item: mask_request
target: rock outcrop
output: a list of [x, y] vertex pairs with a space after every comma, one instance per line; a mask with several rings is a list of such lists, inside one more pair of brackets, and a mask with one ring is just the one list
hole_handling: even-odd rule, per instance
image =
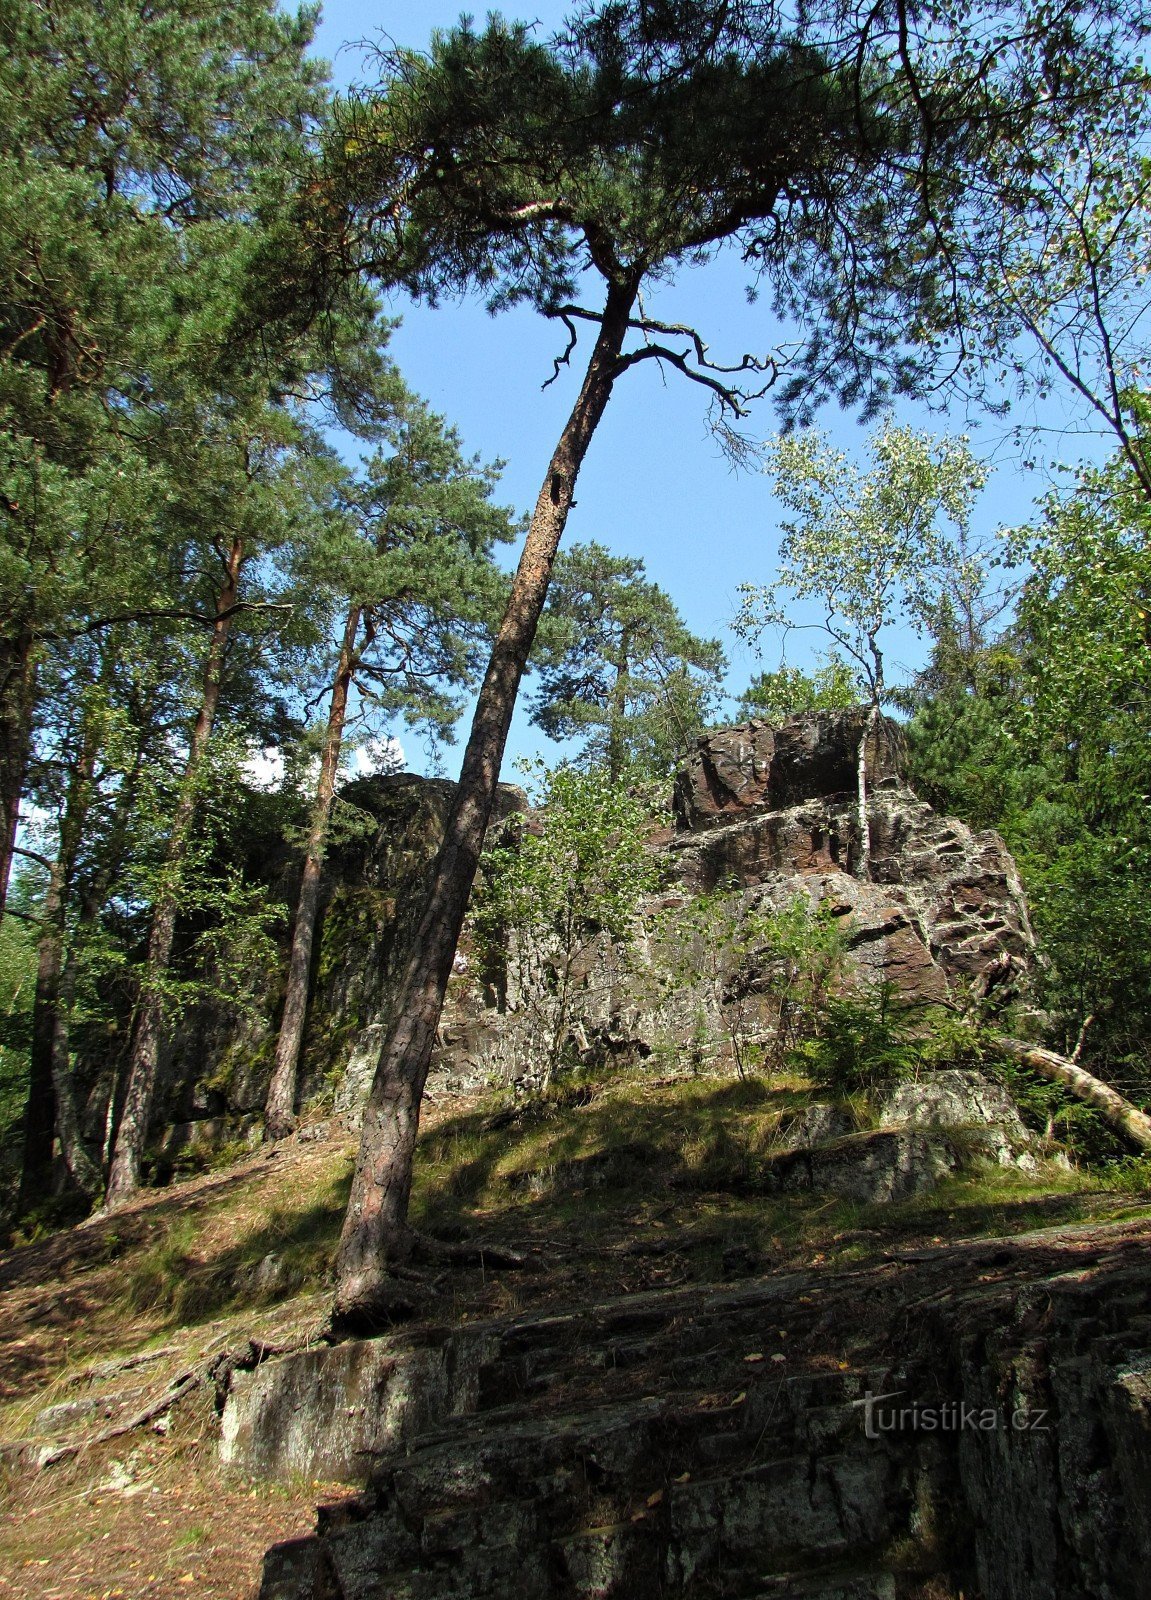
[[[669, 846], [684, 884], [695, 892], [725, 884], [769, 887], [775, 900], [799, 891], [842, 912], [854, 946], [881, 944], [882, 952], [871, 965], [904, 991], [921, 998], [943, 998], [956, 983], [995, 984], [1025, 966], [1034, 950], [1025, 899], [1015, 866], [1002, 840], [992, 831], [974, 832], [959, 821], [942, 817], [903, 784], [898, 770], [903, 746], [897, 728], [882, 717], [869, 732], [865, 714], [848, 710], [796, 718], [779, 729], [757, 721], [703, 737], [692, 763], [676, 782], [675, 809], [678, 829]], [[856, 777], [857, 748], [866, 732], [868, 745], [868, 872], [863, 880], [854, 874], [861, 858]]]
[[[706, 735], [675, 786], [673, 826], [654, 839], [666, 887], [646, 904], [635, 947], [625, 953], [601, 938], [576, 969], [568, 1055], [586, 1061], [648, 1059], [690, 1067], [713, 1061], [731, 1036], [731, 1004], [747, 1008], [749, 1028], [757, 1025], [754, 959], [734, 992], [730, 983], [694, 981], [675, 954], [677, 918], [705, 891], [727, 893], [734, 921], [802, 900], [833, 915], [860, 981], [888, 980], [907, 1001], [941, 1002], [975, 993], [1015, 994], [1033, 951], [1025, 901], [1012, 860], [998, 836], [940, 816], [902, 784], [900, 730], [888, 720], [850, 711], [797, 717], [777, 729], [759, 720]], [[403, 775], [359, 780], [342, 791], [356, 825], [334, 846], [325, 868], [302, 1071], [304, 1097], [322, 1095], [353, 1122], [366, 1094], [453, 790], [448, 782]], [[237, 1020], [209, 1003], [184, 1016], [164, 1050], [157, 1101], [160, 1164], [178, 1161], [182, 1151], [242, 1137], [258, 1138], [280, 999], [274, 990]], [[552, 972], [547, 949], [526, 952], [495, 982], [467, 957], [466, 937], [460, 971], [451, 983], [430, 1084], [431, 1094], [534, 1080]], [[867, 734], [867, 872], [861, 877], [857, 777], [858, 747]], [[289, 897], [292, 865], [281, 847], [269, 846], [267, 874]], [[526, 803], [520, 791], [503, 786], [493, 827]], [[89, 1109], [93, 1134], [103, 1123], [107, 1085], [95, 1087]]]
[[[500, 1600], [640, 1600], [709, 1595], [737, 1600], [775, 1595], [814, 1600], [906, 1600], [976, 1594], [994, 1600], [1142, 1600], [1151, 1553], [1151, 1317], [1144, 1288], [1151, 1246], [1146, 1224], [1077, 1229], [915, 1252], [865, 1269], [654, 1292], [553, 1315], [534, 1313], [445, 1332], [400, 1333], [360, 1346], [318, 1349], [293, 1358], [296, 1434], [295, 1471], [335, 1473], [369, 1485], [362, 1497], [320, 1511], [317, 1535], [273, 1548], [266, 1558], [261, 1600]], [[270, 1386], [266, 1372], [232, 1394], [226, 1415], [235, 1462], [262, 1468], [283, 1418], [260, 1402]], [[422, 1411], [410, 1404], [412, 1371], [436, 1371]]]
[[[665, 891], [652, 899], [628, 960], [603, 940], [580, 962], [572, 1018], [572, 1053], [586, 1060], [677, 1056], [686, 1063], [702, 1029], [715, 1042], [730, 1034], [731, 1003], [745, 1004], [753, 1033], [757, 1006], [745, 1002], [757, 983], [754, 962], [740, 975], [741, 994], [733, 997], [731, 984], [693, 982], [674, 958], [676, 910], [690, 914], [696, 896], [718, 890], [730, 895], [731, 918], [740, 923], [756, 912], [786, 909], [798, 899], [829, 912], [842, 932], [850, 968], [862, 983], [888, 982], [906, 1002], [945, 1003], [974, 997], [1014, 998], [1026, 978], [1034, 948], [1024, 893], [1013, 862], [1000, 836], [942, 817], [904, 785], [899, 775], [902, 740], [895, 725], [882, 718], [869, 730], [865, 713], [850, 710], [796, 718], [777, 729], [760, 720], [707, 735], [675, 786], [675, 827], [657, 846], [668, 879]], [[465, 1085], [530, 1079], [540, 1029], [532, 1001], [547, 991], [547, 952], [533, 951], [495, 1000], [474, 975], [450, 991], [438, 1064], [442, 1081]], [[868, 875], [860, 877], [857, 747], [868, 735]], [[771, 1027], [762, 1006], [759, 1024]]]
[[768, 811], [781, 811], [815, 797], [832, 797], [856, 791], [860, 740], [866, 735], [866, 769], [871, 787], [897, 777], [903, 746], [897, 727], [884, 717], [871, 722], [866, 712], [819, 712], [793, 718], [778, 727], [761, 719], [710, 733], [701, 738], [694, 756], [675, 782], [673, 808], [678, 828], [693, 831]]

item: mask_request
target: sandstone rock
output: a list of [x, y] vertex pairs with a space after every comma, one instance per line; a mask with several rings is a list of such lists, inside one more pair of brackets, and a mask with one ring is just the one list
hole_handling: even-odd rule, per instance
[[898, 1086], [880, 1111], [880, 1126], [963, 1131], [999, 1165], [1032, 1169], [1037, 1161], [1030, 1148], [1034, 1142], [1004, 1086], [978, 1072], [953, 1069], [938, 1071]]
[[[753, 812], [788, 808], [808, 799], [852, 794], [856, 791], [859, 746], [868, 722], [868, 711], [857, 709], [793, 717], [778, 728], [760, 719], [703, 736], [686, 770], [676, 780], [673, 804], [678, 825], [685, 829], [705, 828], [735, 816], [744, 817]], [[893, 723], [880, 717], [868, 735], [867, 762], [872, 787], [897, 776], [902, 741]]]

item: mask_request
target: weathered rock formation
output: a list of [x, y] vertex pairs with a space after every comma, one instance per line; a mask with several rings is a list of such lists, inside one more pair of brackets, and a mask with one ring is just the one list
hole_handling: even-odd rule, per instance
[[361, 1498], [321, 1510], [317, 1535], [269, 1551], [260, 1600], [527, 1600], [667, 1600], [690, 1596], [824, 1600], [936, 1600], [975, 1594], [993, 1600], [1142, 1600], [1151, 1553], [1151, 1317], [1145, 1287], [1151, 1244], [1146, 1224], [1074, 1229], [893, 1256], [866, 1269], [654, 1292], [554, 1315], [523, 1315], [449, 1331], [425, 1329], [293, 1356], [238, 1379], [225, 1412], [228, 1458], [244, 1466], [343, 1477], [370, 1485]]
[[[701, 1027], [716, 1041], [730, 1031], [724, 1013], [732, 1001], [722, 984], [693, 982], [674, 961], [675, 912], [705, 891], [728, 891], [732, 918], [791, 905], [798, 897], [831, 912], [844, 935], [850, 967], [863, 982], [890, 982], [903, 1000], [940, 1003], [997, 993], [1004, 1001], [1017, 993], [1034, 951], [1025, 898], [1012, 858], [999, 836], [940, 816], [902, 783], [897, 773], [902, 741], [895, 725], [881, 718], [868, 734], [870, 846], [867, 877], [856, 876], [861, 857], [856, 776], [859, 741], [867, 730], [865, 713], [850, 711], [797, 717], [779, 729], [759, 720], [706, 736], [674, 789], [675, 827], [658, 846], [666, 868], [667, 889], [648, 903], [644, 926], [628, 959], [603, 940], [580, 964], [571, 1044], [583, 1059], [688, 1056]], [[454, 985], [445, 1012], [439, 1070], [451, 1081], [466, 1084], [530, 1079], [540, 1028], [532, 998], [546, 991], [546, 952], [533, 952], [538, 961], [516, 964], [516, 983], [503, 983], [497, 1005], [476, 979]], [[740, 983], [755, 988], [754, 956]], [[754, 1003], [746, 1020], [754, 1033]]]
[[855, 876], [860, 850], [855, 760], [867, 721], [861, 712], [837, 712], [798, 717], [777, 730], [761, 720], [706, 736], [687, 771], [677, 780], [675, 803], [678, 830], [670, 845], [685, 886], [697, 890], [727, 883], [768, 888], [776, 901], [798, 891], [842, 909], [854, 947], [881, 946], [870, 966], [916, 998], [944, 998], [956, 984], [991, 984], [1027, 963], [1034, 947], [1022, 888], [1011, 856], [997, 833], [973, 831], [954, 819], [942, 818], [904, 786], [899, 776], [900, 736], [894, 725], [881, 718], [868, 735], [870, 853], [866, 880]]
[[[918, 800], [899, 778], [901, 740], [897, 726], [881, 718], [868, 733], [868, 870], [861, 878], [856, 770], [865, 714], [841, 711], [796, 718], [777, 729], [760, 720], [707, 735], [675, 787], [674, 824], [653, 842], [665, 869], [665, 889], [648, 903], [636, 947], [625, 954], [601, 939], [577, 970], [568, 1054], [590, 1062], [611, 1058], [700, 1065], [722, 1053], [731, 996], [722, 984], [693, 982], [674, 957], [676, 914], [706, 890], [730, 892], [732, 918], [805, 899], [834, 913], [859, 977], [888, 980], [907, 1000], [944, 1001], [972, 990], [1013, 993], [1033, 948], [1025, 902], [1011, 858], [995, 833], [976, 833]], [[360, 780], [342, 792], [359, 823], [332, 850], [324, 874], [302, 1073], [303, 1096], [321, 1095], [354, 1120], [370, 1082], [398, 977], [416, 925], [425, 877], [441, 836], [451, 791], [447, 782], [404, 775]], [[185, 1146], [257, 1133], [271, 1065], [280, 995], [275, 991], [237, 1018], [208, 1003], [181, 1018], [163, 1052], [157, 1105], [163, 1161]], [[533, 1079], [550, 979], [548, 951], [539, 949], [493, 982], [473, 964], [451, 981], [430, 1092]], [[268, 846], [266, 874], [290, 898], [293, 867], [282, 846]], [[525, 802], [519, 790], [502, 787], [494, 827]], [[102, 1127], [106, 1099], [97, 1083], [90, 1107], [92, 1133]], [[754, 969], [740, 980], [754, 990]]]

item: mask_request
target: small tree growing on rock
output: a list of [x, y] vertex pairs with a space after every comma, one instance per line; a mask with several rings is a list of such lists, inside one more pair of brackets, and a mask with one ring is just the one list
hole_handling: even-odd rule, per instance
[[580, 967], [602, 939], [625, 951], [632, 944], [641, 897], [656, 886], [658, 864], [644, 843], [650, 821], [642, 802], [601, 770], [582, 772], [565, 766], [549, 772], [536, 762], [538, 809], [530, 820], [520, 815], [514, 838], [485, 853], [481, 863], [484, 879], [473, 914], [473, 931], [487, 970], [514, 969], [517, 1003], [531, 1012], [530, 1046], [535, 1056], [529, 1077], [545, 1090], [563, 1064], [572, 1032], [572, 1011]]
[[[860, 739], [858, 766], [860, 877], [867, 877], [870, 853], [867, 813], [867, 744], [889, 692], [884, 655], [886, 630], [902, 619], [920, 633], [930, 632], [950, 592], [971, 586], [984, 562], [969, 538], [974, 500], [986, 481], [986, 472], [962, 438], [933, 439], [910, 428], [888, 424], [873, 434], [868, 451], [873, 465], [861, 476], [852, 461], [815, 430], [778, 438], [765, 449], [777, 496], [796, 516], [783, 524], [776, 581], [768, 585], [745, 584], [737, 627], [745, 636], [758, 637], [766, 627], [783, 631], [810, 625], [827, 635], [854, 667], [862, 700], [871, 709]], [[795, 621], [795, 605], [813, 604], [820, 619], [808, 624]]]

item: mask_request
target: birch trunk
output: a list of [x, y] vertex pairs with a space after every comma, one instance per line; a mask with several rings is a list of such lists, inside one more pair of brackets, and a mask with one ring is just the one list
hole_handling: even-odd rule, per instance
[[412, 951], [365, 1111], [361, 1144], [335, 1265], [334, 1323], [371, 1326], [387, 1305], [390, 1263], [410, 1255], [413, 1239], [407, 1218], [421, 1098], [453, 960], [495, 795], [503, 752], [521, 678], [534, 639], [583, 458], [610, 396], [639, 280], [610, 286], [599, 331], [577, 401], [560, 437], [539, 494], [507, 606], [477, 702], [458, 785]]
[[996, 1046], [1012, 1059], [1030, 1068], [1051, 1081], [1060, 1083], [1079, 1098], [1099, 1111], [1112, 1128], [1144, 1150], [1151, 1150], [1151, 1119], [1115, 1090], [1071, 1060], [1056, 1053], [1000, 1035], [995, 1041]]
[[877, 724], [878, 706], [873, 704], [864, 725], [857, 752], [857, 810], [859, 841], [859, 853], [855, 875], [862, 880], [868, 879], [870, 867], [870, 832], [868, 812], [868, 785], [867, 754], [868, 742]]

